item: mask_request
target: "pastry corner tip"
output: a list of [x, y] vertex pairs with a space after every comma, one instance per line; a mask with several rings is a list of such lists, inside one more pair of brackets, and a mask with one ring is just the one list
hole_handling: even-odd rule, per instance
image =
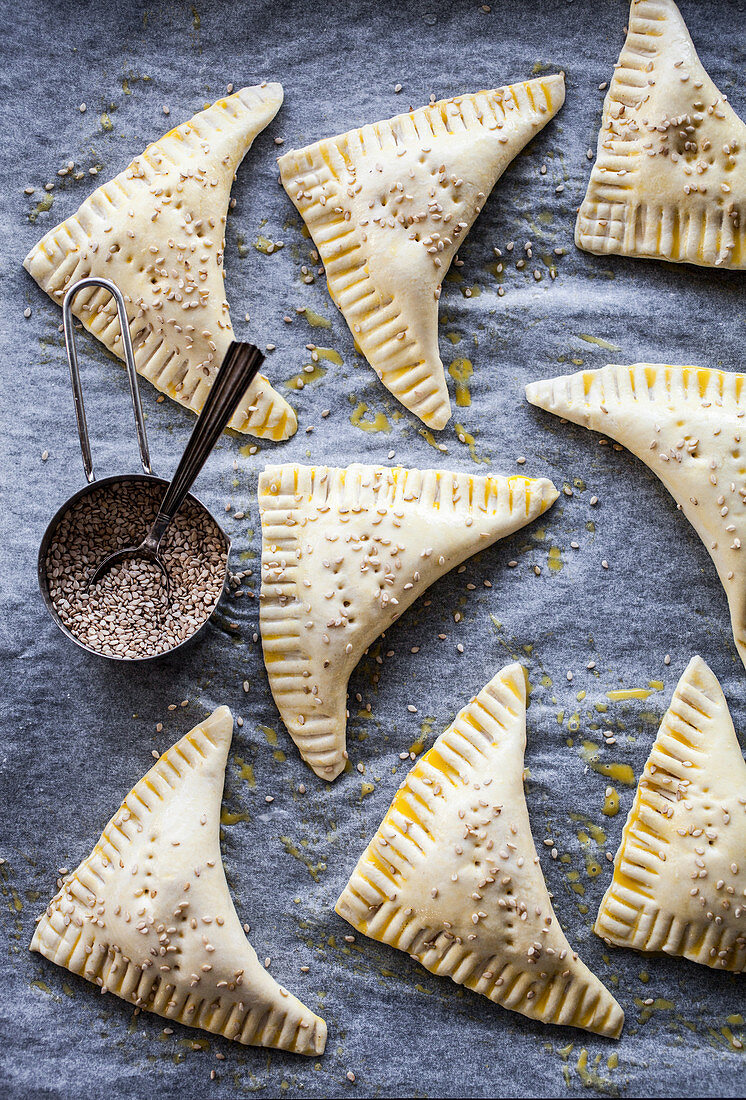
[[543, 512], [555, 503], [560, 494], [558, 489], [551, 479], [541, 479], [543, 499]]
[[525, 395], [528, 402], [533, 405], [540, 406], [543, 394], [547, 385], [546, 379], [528, 383], [525, 387]]
[[676, 691], [688, 684], [699, 688], [707, 694], [716, 693], [719, 697], [722, 693], [722, 688], [717, 677], [704, 659], [696, 653], [690, 659], [678, 682]]
[[220, 705], [212, 711], [213, 712], [198, 725], [208, 736], [211, 740], [219, 742], [225, 741], [230, 742], [233, 734], [234, 720], [232, 712], [227, 705]]
[[443, 382], [437, 406], [429, 411], [420, 411], [412, 407], [411, 410], [416, 417], [428, 428], [435, 431], [443, 430], [451, 420], [452, 410], [450, 399], [446, 389], [445, 382]]
[[612, 997], [613, 1007], [612, 1012], [603, 1029], [598, 1033], [613, 1040], [620, 1040], [625, 1021], [625, 1015], [624, 1011], [615, 998]]
[[508, 687], [512, 689], [521, 702], [525, 705], [527, 697], [527, 674], [521, 662], [515, 661], [501, 669], [497, 674], [496, 679]]

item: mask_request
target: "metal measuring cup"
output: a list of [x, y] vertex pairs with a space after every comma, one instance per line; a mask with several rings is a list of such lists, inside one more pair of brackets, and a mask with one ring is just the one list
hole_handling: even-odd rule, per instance
[[[61, 631], [77, 645], [88, 652], [114, 661], [146, 661], [171, 654], [192, 640], [204, 627], [216, 608], [219, 598], [209, 613], [190, 635], [169, 648], [156, 654], [129, 656], [103, 652], [88, 645], [72, 632], [61, 618], [51, 596], [47, 565], [48, 553], [60, 523], [70, 509], [86, 496], [112, 485], [137, 487], [144, 484], [160, 486], [164, 494], [169, 488], [169, 481], [153, 475], [139, 391], [137, 375], [124, 297], [113, 281], [89, 276], [77, 282], [66, 293], [63, 303], [63, 324], [66, 348], [74, 399], [76, 419], [87, 485], [69, 498], [55, 514], [46, 529], [40, 547], [37, 566], [39, 586], [47, 609]], [[72, 310], [72, 302], [77, 293], [89, 287], [99, 287], [110, 292], [116, 303], [121, 329], [122, 347], [129, 383], [136, 426], [142, 473], [115, 475], [96, 481], [94, 472], [77, 357]], [[225, 567], [221, 592], [224, 588], [228, 573], [229, 537], [202, 503], [190, 493], [183, 498], [211, 521], [225, 548]], [[195, 436], [201, 423], [200, 435], [213, 437], [208, 447], [200, 449], [199, 469], [218, 436], [201, 417], [194, 429]], [[225, 402], [211, 402], [212, 412], [207, 407], [210, 394], [203, 410], [214, 423], [215, 413], [223, 419], [225, 412]], [[244, 385], [237, 397], [237, 401], [245, 390]], [[216, 404], [222, 406], [222, 410], [214, 408]], [[228, 413], [225, 424], [232, 414]]]

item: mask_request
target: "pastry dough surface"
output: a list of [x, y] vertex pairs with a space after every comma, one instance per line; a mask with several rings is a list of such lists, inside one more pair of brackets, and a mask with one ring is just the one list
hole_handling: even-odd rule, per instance
[[266, 468], [260, 478], [258, 491], [262, 528], [262, 569], [260, 617], [264, 658], [273, 695], [284, 722], [308, 765], [321, 777], [332, 781], [345, 767], [346, 696], [349, 677], [366, 648], [434, 581], [475, 552], [516, 531], [543, 513], [557, 499], [557, 490], [549, 480], [476, 476], [451, 472], [357, 465], [344, 468], [287, 465]]
[[441, 284], [457, 251], [499, 177], [525, 145], [555, 115], [564, 101], [564, 78], [561, 74], [442, 101], [284, 154], [279, 160], [282, 183], [309, 229], [325, 267], [329, 293], [347, 321], [356, 342], [380, 379], [401, 403], [431, 428], [442, 429], [450, 418], [450, 403], [438, 347], [438, 302]]
[[223, 705], [169, 749], [131, 791], [107, 825], [89, 857], [68, 877], [36, 927], [30, 949], [140, 1008], [241, 1043], [281, 1049], [312, 1056], [324, 1052], [327, 1025], [273, 979], [262, 966], [244, 932], [231, 899], [221, 859], [219, 834], [222, 790], [233, 725], [232, 713]]
[[610, 365], [600, 369], [533, 383], [525, 389], [531, 403], [568, 420], [609, 436], [628, 448], [660, 478], [707, 547], [727, 595], [734, 638], [740, 658], [746, 665], [746, 462], [746, 375], [689, 366], [638, 364], [630, 366]]
[[360, 859], [336, 906], [336, 911], [363, 934], [406, 952], [434, 974], [444, 975], [510, 1009], [540, 1021], [583, 1028], [610, 1037], [619, 1037], [625, 1017], [618, 1003], [571, 948], [554, 913], [534, 845], [523, 790], [524, 755], [526, 736], [526, 681], [520, 664], [505, 667], [461, 712], [407, 776], [377, 832]]
[[[276, 83], [244, 89], [217, 102], [154, 142], [119, 175], [90, 194], [75, 214], [48, 232], [26, 257], [23, 264], [43, 290], [60, 305], [69, 286], [88, 275], [114, 280], [125, 297], [137, 370], [158, 389], [194, 412], [200, 412], [214, 376], [234, 336], [225, 294], [223, 261], [226, 218], [233, 176], [257, 134], [273, 119], [283, 101], [282, 87]], [[239, 431], [280, 441], [296, 431], [296, 414], [263, 375], [256, 376], [229, 425]], [[122, 358], [120, 327], [115, 302], [103, 288], [81, 291], [74, 299], [73, 312], [110, 351]]]
[[700, 657], [694, 657], [681, 677], [645, 767], [615, 860], [613, 879], [601, 903], [594, 931], [609, 943], [639, 950], [679, 955], [717, 969], [740, 972], [746, 971], [746, 768], [723, 692], [714, 674]]
[[599, 255], [609, 253], [739, 269], [746, 269], [746, 126], [708, 75], [698, 57], [681, 14], [673, 0], [632, 0], [627, 37], [606, 96], [596, 159], [576, 224], [576, 246]]

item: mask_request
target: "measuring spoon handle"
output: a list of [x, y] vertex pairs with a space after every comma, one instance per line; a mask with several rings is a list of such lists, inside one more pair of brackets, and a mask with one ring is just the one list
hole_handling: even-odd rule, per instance
[[264, 354], [256, 347], [248, 343], [232, 341], [222, 364], [208, 393], [203, 408], [161, 504], [158, 514], [145, 541], [156, 549], [166, 529], [179, 509], [219, 437], [228, 424], [248, 386], [258, 372], [264, 360]]

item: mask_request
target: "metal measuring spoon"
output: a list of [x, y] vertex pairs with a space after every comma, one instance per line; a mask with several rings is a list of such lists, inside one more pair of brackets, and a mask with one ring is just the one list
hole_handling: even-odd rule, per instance
[[201, 413], [153, 522], [141, 545], [124, 548], [109, 555], [97, 567], [89, 583], [89, 588], [95, 585], [115, 565], [128, 559], [137, 558], [149, 561], [156, 565], [164, 580], [167, 598], [169, 594], [169, 578], [168, 571], [160, 555], [160, 548], [164, 535], [183, 502], [217, 440], [231, 419], [247, 387], [260, 369], [265, 357], [260, 350], [249, 343], [232, 341], [219, 371], [209, 391]]

